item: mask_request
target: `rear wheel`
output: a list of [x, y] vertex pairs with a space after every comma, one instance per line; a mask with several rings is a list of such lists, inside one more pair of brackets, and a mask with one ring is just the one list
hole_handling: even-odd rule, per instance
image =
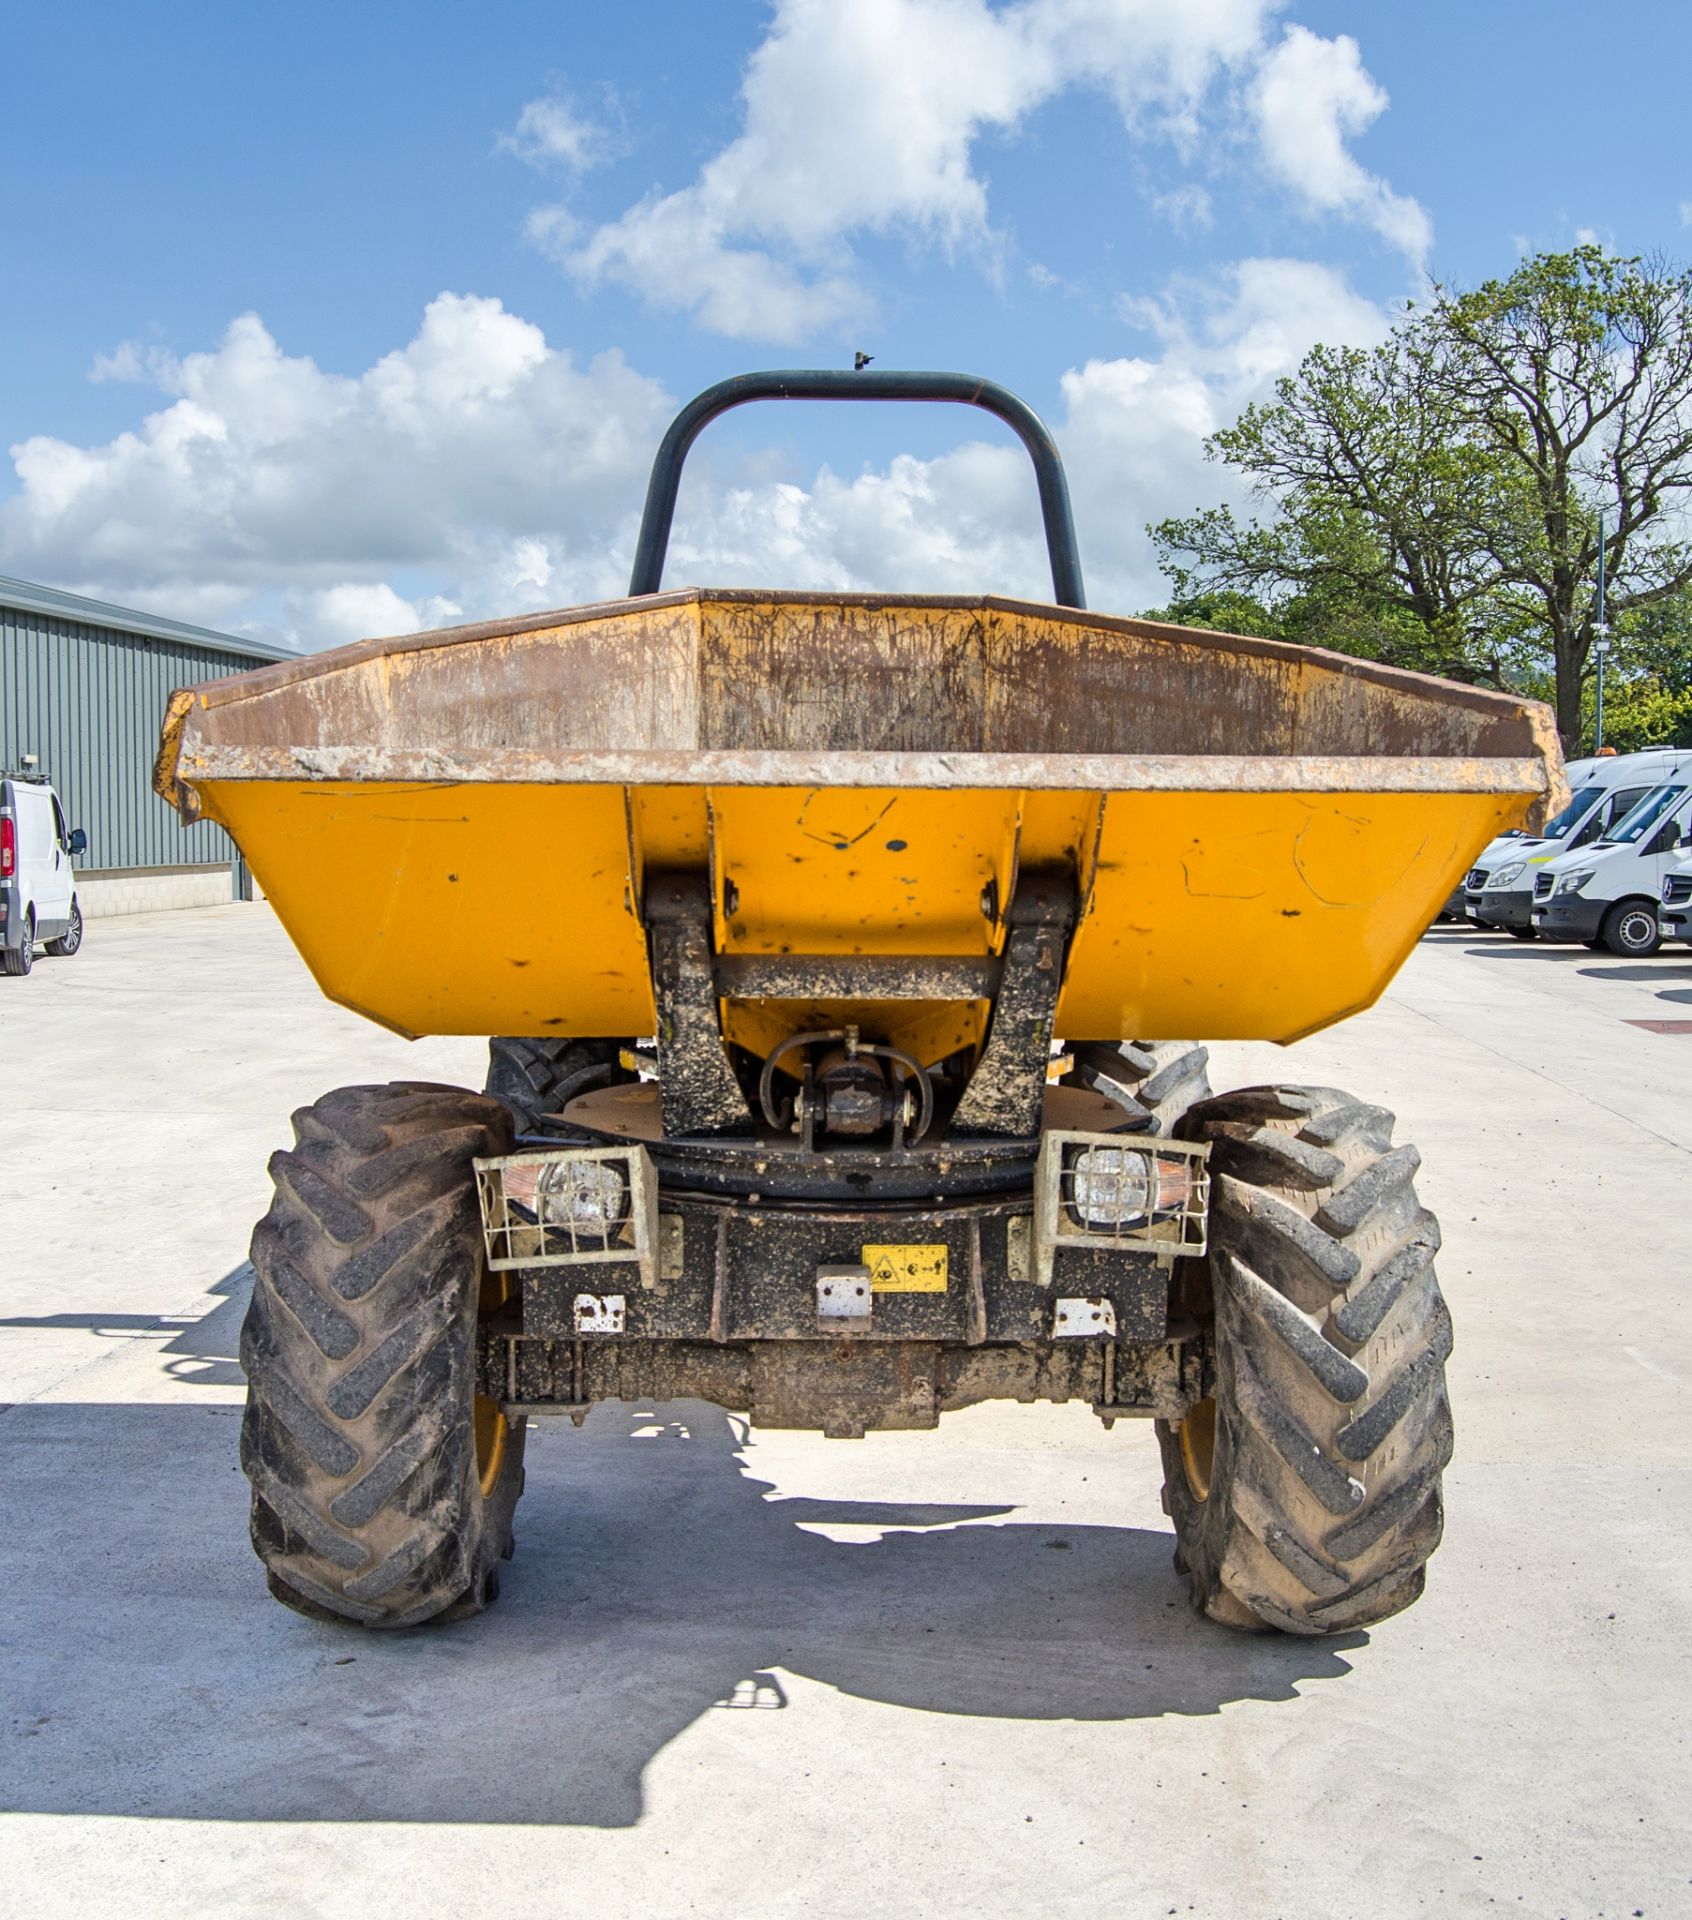
[[577, 1095], [634, 1078], [620, 1063], [620, 1054], [629, 1043], [619, 1040], [548, 1039], [519, 1036], [495, 1036], [489, 1041], [489, 1063], [485, 1092], [506, 1103], [522, 1133], [558, 1131], [556, 1117]]
[[1190, 1106], [1210, 1097], [1207, 1048], [1195, 1043], [1179, 1041], [1125, 1041], [1115, 1045], [1092, 1043], [1073, 1048], [1075, 1066], [1070, 1079], [1118, 1100], [1132, 1113], [1149, 1116], [1152, 1123], [1143, 1130], [1166, 1135], [1171, 1133]]
[[341, 1089], [294, 1114], [295, 1146], [271, 1157], [275, 1199], [253, 1234], [255, 1286], [240, 1345], [249, 1384], [240, 1455], [252, 1487], [252, 1538], [275, 1597], [307, 1615], [377, 1627], [401, 1627], [476, 1613], [498, 1595], [498, 1562], [511, 1551], [513, 1514], [522, 1479], [523, 1426], [510, 1429], [498, 1403], [475, 1393], [478, 1318], [503, 1304], [502, 1277], [486, 1274], [471, 1160], [510, 1150], [512, 1124], [501, 1103], [460, 1089], [416, 1083]]
[[35, 926], [33, 915], [26, 912], [21, 943], [16, 949], [7, 948], [0, 953], [6, 975], [17, 976], [27, 975], [32, 971], [35, 940]]
[[1627, 957], [1647, 957], [1656, 953], [1661, 945], [1661, 930], [1656, 907], [1649, 901], [1637, 899], [1618, 903], [1605, 915], [1600, 936], [1603, 946], [1615, 954]]
[[1433, 1270], [1439, 1226], [1415, 1197], [1415, 1148], [1391, 1145], [1392, 1115], [1333, 1090], [1277, 1087], [1245, 1090], [1211, 1099], [1188, 1115], [1182, 1135], [1212, 1143], [1213, 1198], [1208, 1261], [1215, 1389], [1179, 1423], [1158, 1422], [1165, 1472], [1165, 1503], [1177, 1530], [1177, 1566], [1188, 1575], [1195, 1607], [1230, 1626], [1314, 1634], [1370, 1626], [1418, 1598], [1442, 1526], [1441, 1477], [1453, 1443], [1443, 1364], [1451, 1348], [1451, 1324]]
[[83, 922], [79, 904], [73, 897], [69, 924], [64, 934], [45, 943], [45, 950], [48, 955], [56, 957], [71, 957], [79, 950], [83, 936]]

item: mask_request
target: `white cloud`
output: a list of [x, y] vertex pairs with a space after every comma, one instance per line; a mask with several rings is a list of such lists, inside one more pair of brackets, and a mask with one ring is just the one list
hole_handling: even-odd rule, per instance
[[[648, 466], [674, 399], [611, 353], [582, 366], [498, 301], [446, 292], [429, 304], [414, 338], [358, 375], [333, 374], [283, 350], [255, 315], [241, 316], [212, 351], [155, 359], [152, 376], [170, 402], [102, 446], [37, 436], [12, 448], [20, 491], [0, 505], [0, 569], [210, 624], [294, 638], [307, 646], [619, 595], [624, 591]], [[1387, 321], [1331, 268], [1297, 260], [1256, 259], [1124, 310], [1152, 339], [1146, 355], [1094, 359], [1066, 374], [1052, 422], [1068, 462], [1093, 604], [1130, 611], [1165, 597], [1142, 527], [1238, 490], [1202, 453], [1202, 440], [1293, 366], [1313, 342], [1372, 342]], [[1022, 450], [959, 409], [956, 449], [931, 460], [904, 455], [850, 477], [825, 466], [805, 483], [767, 477], [780, 461], [755, 453], [726, 482], [707, 442], [691, 462], [665, 578], [672, 583], [1016, 592], [1044, 599], [1051, 590], [1032, 477]]]
[[[1063, 376], [1061, 412], [1051, 418], [1069, 474], [1091, 604], [1130, 612], [1168, 598], [1144, 526], [1228, 496], [1244, 505], [1245, 489], [1203, 455], [1203, 440], [1295, 366], [1313, 343], [1369, 344], [1385, 336], [1387, 316], [1326, 266], [1298, 260], [1258, 259], [1241, 262], [1212, 282], [1183, 284], [1135, 316], [1157, 338], [1156, 356], [1094, 359]], [[825, 467], [809, 486], [769, 483], [717, 495], [695, 487], [677, 524], [667, 579], [736, 584], [800, 584], [834, 589], [995, 590], [1048, 599], [1052, 588], [1031, 471], [1023, 451], [998, 436], [925, 461], [904, 455], [848, 480]], [[960, 432], [972, 434], [971, 416], [960, 416]]]
[[[96, 585], [109, 596], [209, 620], [256, 619], [273, 631], [340, 638], [359, 620], [398, 628], [427, 621], [436, 590], [480, 613], [619, 592], [621, 563], [609, 551], [608, 501], [635, 502], [671, 404], [663, 389], [610, 352], [582, 366], [496, 300], [446, 293], [431, 302], [413, 339], [355, 377], [326, 372], [308, 358], [286, 355], [255, 314], [238, 317], [213, 351], [155, 360], [152, 381], [171, 401], [105, 445], [85, 447], [38, 435], [11, 448], [19, 490], [0, 504], [0, 567], [65, 586]], [[395, 584], [415, 576], [435, 584], [411, 593]]]
[[[529, 219], [528, 235], [584, 282], [623, 284], [656, 306], [691, 313], [714, 332], [787, 343], [847, 328], [874, 310], [852, 243], [865, 235], [894, 233], [950, 253], [969, 252], [992, 275], [1003, 249], [974, 152], [983, 135], [1020, 129], [1036, 111], [1074, 88], [1106, 91], [1134, 139], [1166, 138], [1190, 153], [1211, 121], [1237, 114], [1239, 87], [1249, 81], [1250, 121], [1274, 176], [1308, 210], [1357, 218], [1419, 260], [1430, 239], [1424, 212], [1363, 169], [1345, 147], [1387, 104], [1348, 36], [1328, 41], [1297, 27], [1270, 49], [1265, 32], [1283, 0], [1027, 0], [1000, 8], [978, 0], [777, 0], [772, 26], [744, 72], [741, 133], [706, 162], [691, 186], [652, 193], [582, 239], [573, 217], [545, 207]], [[1163, 210], [1179, 223], [1206, 224], [1209, 197], [1196, 185], [1165, 196]]]
[[1359, 46], [1348, 34], [1326, 39], [1293, 24], [1263, 61], [1252, 90], [1252, 106], [1264, 158], [1273, 173], [1313, 211], [1342, 214], [1363, 221], [1419, 265], [1432, 244], [1432, 225], [1417, 201], [1396, 193], [1355, 159], [1346, 142], [1365, 131], [1388, 106], [1388, 95], [1363, 68]]
[[1152, 195], [1153, 208], [1181, 234], [1207, 230], [1212, 226], [1214, 216], [1212, 196], [1206, 189], [1196, 184], [1188, 183], [1172, 190]]
[[456, 603], [442, 596], [422, 596], [410, 601], [385, 582], [349, 583], [290, 595], [288, 603], [306, 630], [322, 644], [332, 645], [369, 636], [403, 634], [449, 623], [462, 612]]
[[573, 172], [584, 171], [609, 157], [612, 143], [607, 126], [584, 115], [567, 96], [556, 92], [529, 102], [521, 110], [514, 130], [500, 137], [500, 148], [538, 167], [559, 166]]

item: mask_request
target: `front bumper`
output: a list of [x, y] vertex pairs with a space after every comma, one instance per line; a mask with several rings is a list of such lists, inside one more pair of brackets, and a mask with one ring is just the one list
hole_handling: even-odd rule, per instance
[[1510, 892], [1471, 894], [1466, 897], [1466, 916], [1473, 925], [1492, 928], [1528, 928], [1534, 925], [1532, 892], [1526, 889]]
[[1596, 938], [1610, 902], [1602, 899], [1590, 900], [1580, 895], [1559, 896], [1534, 904], [1531, 923], [1541, 934], [1551, 938], [1586, 941]]
[[1660, 908], [1659, 921], [1664, 939], [1692, 942], [1692, 903]]

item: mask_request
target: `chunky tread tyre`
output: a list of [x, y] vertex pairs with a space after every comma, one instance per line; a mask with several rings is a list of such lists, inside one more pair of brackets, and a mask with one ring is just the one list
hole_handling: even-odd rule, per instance
[[489, 1042], [489, 1064], [485, 1091], [508, 1105], [521, 1133], [565, 1131], [555, 1118], [579, 1094], [634, 1078], [620, 1063], [619, 1055], [628, 1043], [621, 1040], [536, 1038], [521, 1036], [494, 1036]]
[[1121, 1102], [1132, 1115], [1150, 1116], [1142, 1131], [1169, 1136], [1191, 1105], [1210, 1097], [1207, 1048], [1195, 1043], [1179, 1041], [1125, 1041], [1118, 1044], [1088, 1043], [1072, 1048], [1075, 1064], [1070, 1079]]
[[1444, 1372], [1453, 1331], [1433, 1270], [1439, 1227], [1415, 1196], [1416, 1149], [1391, 1145], [1393, 1118], [1385, 1110], [1331, 1090], [1271, 1086], [1217, 1096], [1188, 1111], [1182, 1136], [1211, 1142], [1212, 1202], [1208, 1272], [1213, 1304], [1215, 1396], [1182, 1427], [1158, 1421], [1165, 1468], [1165, 1503], [1176, 1525], [1178, 1559], [1198, 1609], [1232, 1626], [1313, 1634], [1360, 1628], [1387, 1618], [1417, 1599], [1442, 1528], [1441, 1475], [1451, 1455], [1452, 1429]]
[[[522, 1476], [522, 1429], [505, 1433], [496, 1410], [475, 1398], [476, 1326], [485, 1273], [471, 1159], [510, 1150], [513, 1129], [505, 1106], [485, 1096], [424, 1082], [338, 1089], [293, 1116], [296, 1145], [270, 1159], [275, 1195], [251, 1242], [255, 1286], [240, 1345], [249, 1386], [240, 1455], [252, 1487], [251, 1537], [277, 1599], [315, 1618], [393, 1628], [475, 1613], [496, 1596], [498, 1560], [509, 1555], [513, 1512]], [[486, 1488], [476, 1440], [478, 1409], [489, 1439]]]

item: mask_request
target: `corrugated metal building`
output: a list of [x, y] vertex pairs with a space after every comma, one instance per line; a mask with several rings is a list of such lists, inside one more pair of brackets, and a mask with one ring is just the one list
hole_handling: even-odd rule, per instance
[[85, 916], [228, 901], [243, 885], [236, 850], [221, 830], [205, 822], [190, 829], [151, 790], [150, 781], [165, 704], [172, 689], [294, 655], [287, 650], [0, 576], [0, 766], [22, 770], [31, 764], [52, 781], [71, 824], [86, 829], [90, 848], [78, 866], [78, 896]]

